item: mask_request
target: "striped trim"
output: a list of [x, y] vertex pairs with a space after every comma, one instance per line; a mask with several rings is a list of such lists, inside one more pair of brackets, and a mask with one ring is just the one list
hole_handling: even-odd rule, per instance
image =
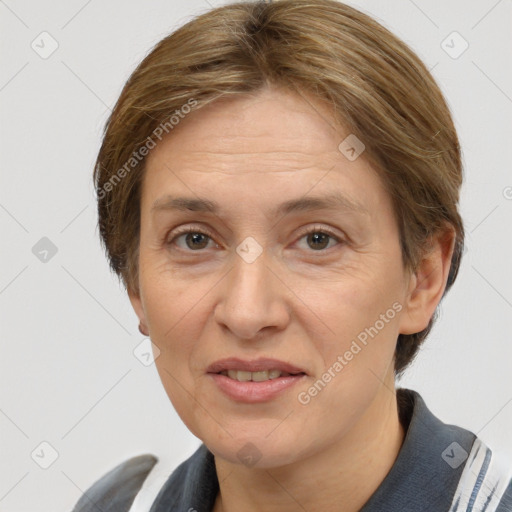
[[495, 512], [512, 478], [512, 470], [504, 464], [504, 461], [495, 456], [492, 452], [478, 437], [474, 443], [470, 452], [451, 505], [449, 512]]

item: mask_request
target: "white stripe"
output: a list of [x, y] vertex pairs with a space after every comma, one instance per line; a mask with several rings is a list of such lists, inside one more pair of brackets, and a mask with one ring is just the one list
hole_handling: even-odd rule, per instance
[[[490, 449], [479, 439], [477, 438], [474, 443], [461, 477], [450, 508], [450, 512], [467, 512], [471, 498], [476, 494], [476, 498], [473, 504], [472, 512], [480, 512], [488, 500], [491, 493], [495, 488], [494, 493], [484, 512], [495, 512], [506, 489], [512, 477], [512, 468], [506, 465], [504, 460], [494, 455]], [[485, 460], [488, 452], [491, 458], [486, 472], [480, 484], [479, 490], [475, 488], [481, 471], [484, 467]], [[457, 500], [459, 501], [456, 507]]]
[[485, 481], [482, 485], [482, 488], [475, 503], [474, 511], [477, 512], [482, 509], [490, 493], [494, 487], [496, 487], [494, 494], [485, 512], [494, 512], [497, 508], [512, 478], [512, 468], [503, 456], [497, 456], [493, 453]]
[[[476, 439], [473, 445], [462, 474], [450, 508], [450, 512], [466, 512], [474, 488], [481, 468], [485, 459], [486, 449], [482, 444], [480, 440]], [[459, 502], [456, 508], [454, 507], [458, 499]]]
[[159, 458], [158, 462], [153, 467], [145, 479], [139, 492], [136, 496], [128, 512], [149, 512], [152, 505], [161, 489], [175, 468], [173, 466], [170, 470], [168, 461], [163, 461]]

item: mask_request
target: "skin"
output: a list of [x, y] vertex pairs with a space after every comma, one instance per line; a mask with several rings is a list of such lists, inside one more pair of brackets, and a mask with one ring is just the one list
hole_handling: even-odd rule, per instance
[[[214, 511], [327, 511], [359, 511], [391, 469], [404, 440], [404, 429], [398, 420], [393, 365], [397, 335], [418, 332], [428, 324], [445, 288], [453, 246], [452, 235], [438, 236], [414, 273], [404, 268], [391, 201], [378, 176], [362, 155], [350, 162], [337, 148], [350, 131], [337, 129], [329, 109], [310, 98], [281, 89], [266, 88], [254, 95], [219, 101], [189, 114], [148, 156], [141, 201], [140, 293], [128, 292], [140, 322], [161, 352], [155, 364], [168, 396], [184, 423], [214, 454], [220, 489]], [[307, 377], [272, 400], [256, 404], [236, 403], [221, 392], [206, 373], [207, 366], [219, 359], [232, 356], [247, 359], [273, 357], [306, 369]], [[395, 302], [402, 308], [306, 406], [298, 401], [298, 394], [309, 389], [350, 347], [357, 335], [374, 324]], [[323, 195], [337, 191], [368, 210], [364, 214], [339, 206], [278, 216], [269, 213], [280, 203], [290, 199]], [[152, 204], [168, 194], [213, 200], [222, 206], [218, 214], [169, 210], [151, 211]], [[250, 265], [235, 250], [246, 237], [253, 237], [263, 249], [262, 254]], [[251, 467], [243, 464], [236, 453], [249, 442], [255, 445], [261, 458]], [[184, 234], [175, 239], [177, 226], [190, 226], [196, 232], [212, 235], [191, 239]], [[334, 233], [319, 244], [303, 231]]]

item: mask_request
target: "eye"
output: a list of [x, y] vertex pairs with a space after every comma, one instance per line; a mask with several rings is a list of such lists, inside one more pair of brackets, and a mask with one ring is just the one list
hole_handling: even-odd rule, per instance
[[317, 252], [322, 251], [327, 248], [332, 248], [328, 246], [330, 242], [335, 241], [337, 245], [344, 241], [339, 237], [326, 228], [316, 226], [304, 232], [300, 238], [300, 240], [305, 238], [307, 246]]
[[[213, 242], [211, 233], [207, 232], [204, 228], [200, 229], [193, 227], [186, 227], [176, 232], [173, 238], [168, 242], [168, 246], [174, 243], [181, 249], [195, 251], [201, 250], [207, 248], [209, 242]], [[184, 246], [176, 242], [181, 239], [183, 239]], [[214, 243], [214, 246], [218, 247], [218, 244]]]
[[[213, 236], [207, 229], [190, 226], [178, 230], [174, 233], [172, 239], [167, 242], [168, 245], [176, 244], [179, 249], [186, 251], [200, 251], [207, 248], [210, 241], [217, 249], [219, 245], [213, 241]], [[298, 240], [306, 239], [307, 246], [315, 252], [325, 252], [324, 250], [343, 243], [343, 239], [324, 227], [315, 226], [303, 232]], [[181, 244], [177, 242], [181, 240]], [[333, 240], [336, 244], [332, 244]]]

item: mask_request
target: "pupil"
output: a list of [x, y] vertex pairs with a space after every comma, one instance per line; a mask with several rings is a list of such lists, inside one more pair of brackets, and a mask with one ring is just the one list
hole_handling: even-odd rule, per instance
[[[314, 242], [312, 247], [316, 249], [320, 248], [324, 248], [328, 245], [328, 239], [330, 235], [323, 233], [314, 233], [310, 235], [309, 236], [309, 240], [313, 240]], [[317, 242], [320, 241], [320, 246]], [[322, 244], [322, 242], [327, 242]]]
[[[191, 249], [198, 248], [198, 246], [199, 245], [194, 245], [196, 242], [201, 241], [201, 237], [207, 238], [206, 237], [206, 236], [200, 233], [190, 233], [192, 234], [188, 234], [186, 238], [187, 244]], [[205, 245], [203, 242], [203, 245], [199, 248], [203, 248]], [[189, 241], [192, 241], [192, 244], [189, 244]]]

